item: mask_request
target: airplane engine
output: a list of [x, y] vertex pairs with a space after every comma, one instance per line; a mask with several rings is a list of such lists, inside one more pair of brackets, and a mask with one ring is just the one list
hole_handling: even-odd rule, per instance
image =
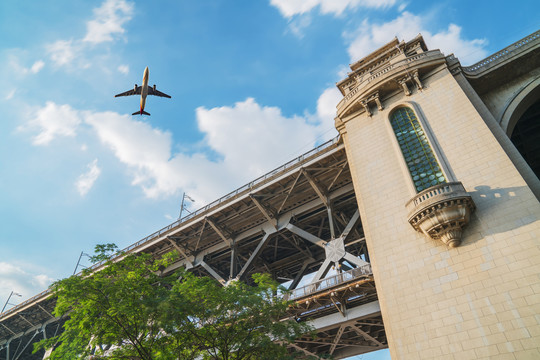
[[154, 92], [156, 89], [156, 85], [154, 83], [153, 88]]
[[137, 88], [137, 84], [135, 84], [134, 86], [134, 90], [136, 93]]

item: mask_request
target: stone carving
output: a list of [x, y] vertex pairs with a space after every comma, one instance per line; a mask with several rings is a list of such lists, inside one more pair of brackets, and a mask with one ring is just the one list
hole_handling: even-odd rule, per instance
[[372, 113], [370, 109], [367, 101], [365, 100], [360, 100], [360, 104], [364, 107], [365, 110], [369, 117], [370, 116], [371, 118], [372, 114]]
[[397, 82], [402, 86], [404, 93], [406, 96], [410, 96], [411, 94], [411, 93], [408, 87], [407, 82], [407, 81], [411, 79], [408, 77], [403, 77], [405, 78], [398, 79]]
[[377, 92], [368, 97], [368, 102], [372, 101], [376, 101], [375, 102], [377, 106], [380, 111], [384, 109], [384, 108], [381, 102], [380, 101], [379, 97], [379, 93]]
[[422, 82], [420, 81], [418, 73], [418, 70], [415, 70], [413, 73], [413, 78], [418, 87], [418, 89], [422, 90], [423, 88]]
[[369, 105], [370, 102], [375, 102], [379, 110], [380, 111], [384, 109], [384, 108], [379, 98], [379, 96], [378, 92], [372, 94], [366, 98], [359, 100], [358, 102], [364, 109], [367, 114], [367, 115], [371, 117], [373, 115]]
[[461, 242], [462, 230], [469, 222], [471, 213], [475, 210], [475, 205], [471, 197], [465, 190], [461, 182], [452, 182], [433, 186], [419, 193], [408, 202], [406, 206], [409, 211], [409, 215], [408, 220], [415, 230], [423, 233], [431, 238], [441, 241], [451, 248], [459, 246]]

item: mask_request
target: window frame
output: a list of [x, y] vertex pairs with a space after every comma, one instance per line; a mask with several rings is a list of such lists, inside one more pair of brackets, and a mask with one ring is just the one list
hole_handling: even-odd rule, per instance
[[386, 123], [387, 129], [390, 133], [394, 149], [399, 155], [400, 166], [404, 175], [408, 180], [407, 185], [412, 197], [419, 193], [414, 183], [413, 176], [409, 168], [405, 159], [405, 155], [402, 150], [399, 143], [395, 132], [392, 125], [392, 117], [396, 111], [402, 108], [407, 108], [412, 111], [420, 125], [427, 139], [429, 145], [442, 173], [443, 173], [447, 183], [456, 181], [455, 176], [448, 165], [448, 163], [441, 150], [431, 128], [420, 110], [420, 108], [415, 102], [402, 102], [394, 106], [389, 110]]

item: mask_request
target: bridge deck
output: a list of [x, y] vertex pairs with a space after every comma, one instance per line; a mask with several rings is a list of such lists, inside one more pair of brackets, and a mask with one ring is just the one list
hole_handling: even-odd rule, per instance
[[[167, 273], [183, 266], [198, 275], [210, 276], [224, 284], [234, 278], [250, 282], [252, 273], [268, 272], [277, 280], [288, 287], [298, 306], [293, 315], [301, 321], [339, 314], [344, 322], [352, 309], [378, 300], [369, 265], [369, 259], [344, 146], [336, 138], [232, 192], [201, 209], [129, 246], [126, 252], [148, 252], [157, 256], [173, 251], [180, 253], [180, 259], [165, 271]], [[43, 332], [42, 324], [53, 320], [52, 313], [55, 302], [49, 291], [45, 291], [0, 315], [0, 360], [7, 343], [18, 338], [22, 339], [36, 329]], [[381, 344], [364, 337], [367, 342], [362, 346], [349, 345], [359, 353], [370, 351], [386, 344], [384, 328], [377, 324], [373, 329], [378, 329], [371, 337]], [[322, 335], [327, 342], [329, 337], [340, 338], [352, 331], [358, 336], [362, 332], [349, 326], [339, 331], [329, 330]], [[345, 272], [326, 279], [324, 277], [332, 265]], [[319, 348], [328, 352], [344, 351], [345, 344]], [[298, 288], [310, 276], [315, 273], [316, 283]], [[330, 256], [331, 248], [346, 255], [336, 258]], [[294, 346], [307, 349], [313, 347], [305, 341]], [[380, 314], [376, 314], [373, 323], [382, 324]], [[97, 269], [104, 264], [94, 264], [92, 268]], [[334, 326], [341, 327], [339, 320]]]

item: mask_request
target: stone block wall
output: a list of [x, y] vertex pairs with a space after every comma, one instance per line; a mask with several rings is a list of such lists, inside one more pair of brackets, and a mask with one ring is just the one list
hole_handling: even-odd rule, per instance
[[[415, 89], [410, 97], [398, 92], [383, 100], [384, 110], [374, 110], [372, 117], [363, 112], [347, 122], [342, 130], [370, 255], [392, 358], [399, 359], [540, 359], [540, 204], [454, 78], [444, 65], [423, 76], [424, 90]], [[406, 202], [415, 195], [411, 180], [389, 122], [389, 113], [399, 105], [410, 106], [431, 132], [432, 145], [440, 151], [439, 161], [446, 165], [448, 178], [462, 182], [476, 204], [477, 208], [464, 232], [462, 246], [452, 249], [415, 231], [407, 221]]]

